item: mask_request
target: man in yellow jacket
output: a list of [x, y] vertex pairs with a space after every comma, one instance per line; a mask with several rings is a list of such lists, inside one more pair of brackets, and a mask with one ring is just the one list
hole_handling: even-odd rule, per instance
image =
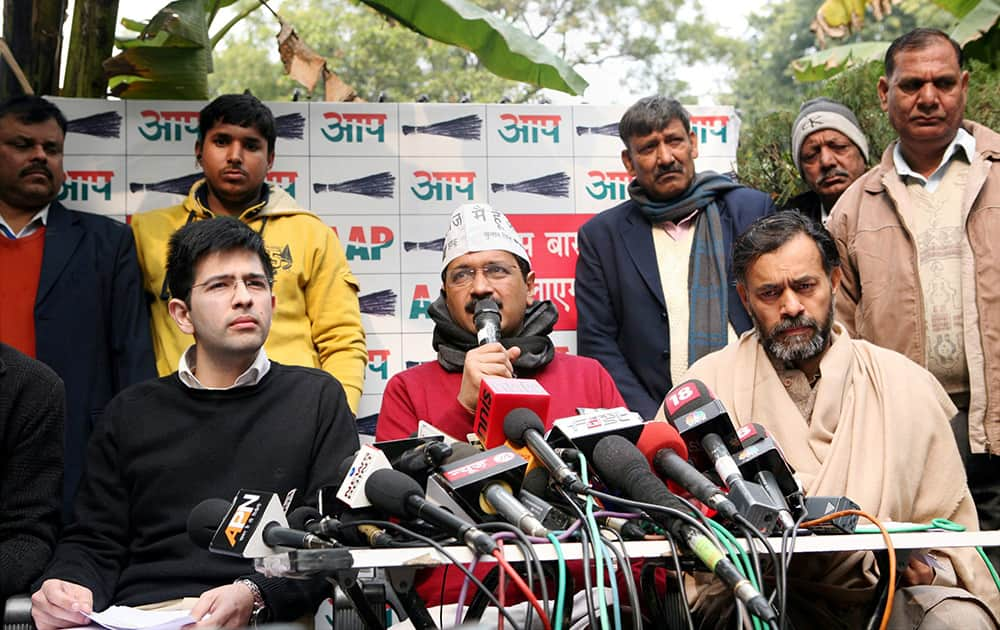
[[179, 228], [189, 222], [223, 215], [237, 217], [263, 236], [275, 270], [274, 293], [276, 300], [272, 329], [265, 348], [270, 357], [285, 364], [322, 368], [342, 383], [351, 409], [356, 413], [362, 390], [367, 354], [357, 294], [360, 286], [350, 270], [337, 235], [315, 215], [302, 208], [283, 190], [264, 181], [273, 162], [276, 134], [273, 113], [253, 95], [228, 94], [218, 97], [199, 112], [199, 139], [195, 145], [195, 157], [205, 176], [193, 185], [185, 201], [178, 205], [135, 215], [131, 220], [146, 291], [151, 295], [151, 321], [158, 373], [163, 376], [176, 370], [182, 354], [193, 342], [174, 325], [166, 307], [170, 297], [164, 277], [168, 238]]

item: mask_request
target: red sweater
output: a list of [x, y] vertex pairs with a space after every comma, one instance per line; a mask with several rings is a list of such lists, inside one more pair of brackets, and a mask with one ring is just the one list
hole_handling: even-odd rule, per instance
[[44, 250], [45, 228], [41, 227], [30, 235], [20, 239], [10, 239], [0, 235], [0, 340], [12, 346], [33, 359], [36, 355], [34, 311]]
[[[462, 439], [473, 430], [473, 417], [457, 401], [462, 372], [446, 372], [437, 361], [431, 361], [393, 375], [384, 392], [376, 432], [377, 441], [405, 438], [417, 430], [418, 420], [425, 420], [452, 437]], [[575, 415], [577, 407], [610, 408], [626, 405], [607, 371], [595, 359], [557, 353], [551, 363], [533, 376], [551, 396], [546, 428], [550, 427], [554, 420]], [[417, 574], [417, 591], [429, 606], [456, 601], [465, 575], [453, 567], [446, 574], [444, 569], [423, 570]], [[508, 581], [508, 602], [521, 601], [521, 595]], [[485, 563], [476, 568], [477, 577], [483, 578], [493, 564]], [[582, 588], [582, 574], [576, 562], [573, 571], [577, 584]]]
[[[417, 428], [419, 420], [425, 420], [450, 436], [463, 440], [473, 429], [473, 416], [460, 405], [457, 399], [462, 377], [462, 372], [446, 372], [437, 361], [431, 361], [393, 375], [384, 391], [376, 431], [376, 439], [380, 441], [409, 437]], [[626, 406], [610, 375], [596, 360], [579, 356], [557, 353], [550, 364], [533, 376], [551, 396], [546, 428], [556, 419], [577, 415], [576, 407], [601, 408]]]

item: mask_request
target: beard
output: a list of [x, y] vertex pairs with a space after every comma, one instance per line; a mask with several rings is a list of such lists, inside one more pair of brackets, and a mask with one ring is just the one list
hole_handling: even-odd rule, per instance
[[[834, 302], [832, 298], [825, 318], [821, 323], [804, 313], [794, 318], [784, 318], [765, 333], [755, 313], [750, 309], [750, 314], [759, 340], [768, 354], [784, 362], [798, 362], [814, 358], [825, 350], [830, 339], [834, 314]], [[782, 338], [781, 333], [794, 328], [809, 328], [813, 333], [804, 340], [800, 334], [790, 338]]]

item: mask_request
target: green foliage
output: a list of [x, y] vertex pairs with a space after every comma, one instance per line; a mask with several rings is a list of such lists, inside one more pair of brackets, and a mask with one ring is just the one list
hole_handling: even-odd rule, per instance
[[[995, 67], [1000, 66], [1000, 26], [997, 21], [1000, 16], [1000, 0], [933, 0], [935, 4], [951, 17], [948, 25], [940, 27], [949, 33], [962, 47], [967, 58], [986, 62]], [[856, 42], [808, 54], [792, 62], [795, 78], [799, 81], [808, 82], [826, 79], [858, 63], [875, 59], [887, 48], [888, 40]], [[925, 22], [918, 22], [922, 26], [936, 26]]]
[[[676, 79], [676, 69], [682, 65], [731, 53], [734, 40], [719, 35], [713, 25], [702, 20], [695, 0], [470, 0], [546, 45], [572, 67], [597, 66], [616, 61], [635, 61], [618, 78], [623, 88], [633, 92], [661, 92], [684, 98], [686, 85]], [[421, 94], [436, 102], [455, 102], [467, 94], [474, 102], [493, 102], [505, 97], [517, 102], [539, 100], [538, 88], [501, 79], [490, 73], [475, 55], [430, 42], [403, 28], [397, 28], [354, 0], [304, 0], [282, 5], [281, 15], [296, 28], [303, 41], [330, 61], [329, 68], [357, 91], [363, 99], [374, 100], [382, 91], [393, 101], [415, 100]], [[258, 14], [247, 19], [252, 32], [228, 38], [215, 56], [216, 72], [210, 79], [211, 92], [251, 89], [267, 98], [282, 100], [289, 98], [296, 85], [284, 78], [270, 42], [278, 27], [268, 15]], [[677, 10], [684, 5], [690, 8], [679, 19]]]
[[[303, 41], [328, 60], [328, 67], [364, 99], [374, 101], [383, 93], [392, 101], [415, 101], [424, 94], [433, 102], [457, 102], [466, 95], [475, 101], [496, 101], [505, 95], [519, 101], [538, 91], [538, 87], [500, 78], [481, 67], [475, 56], [463, 50], [431, 40], [408, 29], [396, 26], [372, 10], [343, 0], [307, 0], [303, 2], [287, 3], [280, 15], [294, 27]], [[242, 34], [231, 34], [215, 57], [215, 72], [208, 78], [212, 95], [250, 90], [260, 98], [267, 100], [288, 100], [296, 90], [305, 90], [285, 75], [273, 42], [279, 28], [276, 20], [269, 14], [257, 13], [248, 17]], [[315, 98], [322, 98], [322, 85], [315, 87]]]
[[424, 0], [418, 4], [408, 0], [360, 0], [365, 4], [391, 17], [411, 29], [437, 41], [460, 47], [476, 54], [478, 61], [493, 73], [503, 77], [565, 92], [574, 95], [582, 94], [588, 83], [561, 59], [550, 52], [538, 40], [527, 35], [496, 15], [464, 0]]
[[[790, 143], [791, 127], [801, 102], [821, 95], [842, 102], [854, 112], [869, 140], [871, 163], [876, 163], [887, 146], [897, 137], [881, 107], [876, 88], [878, 80], [885, 70], [881, 62], [877, 61], [846, 71], [827, 81], [810, 85], [800, 100], [757, 118], [754, 123], [743, 127], [737, 156], [738, 170], [741, 182], [751, 187], [772, 193], [779, 205], [791, 197], [807, 189], [792, 161]], [[969, 62], [970, 80], [966, 109], [967, 117], [994, 129], [1000, 129], [1000, 103], [995, 96], [1000, 93], [1000, 71], [980, 61], [973, 60]]]
[[[818, 7], [819, 1], [785, 0], [772, 0], [763, 11], [749, 16], [750, 36], [705, 51], [734, 69], [731, 95], [720, 97], [720, 101], [735, 105], [743, 117], [746, 126], [753, 126], [757, 117], [782, 109], [798, 106], [803, 101], [808, 90], [807, 85], [795, 82], [791, 67], [793, 61], [816, 51], [814, 37], [808, 29]], [[881, 21], [869, 20], [866, 24], [863, 33], [850, 36], [845, 43], [872, 42], [889, 42], [918, 25], [935, 28], [948, 28], [953, 21], [951, 15], [928, 2], [920, 0], [905, 0]]]

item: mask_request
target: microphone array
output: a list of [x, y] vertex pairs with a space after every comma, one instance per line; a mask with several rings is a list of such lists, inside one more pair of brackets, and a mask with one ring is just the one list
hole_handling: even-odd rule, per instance
[[[673, 389], [663, 402], [668, 422], [645, 421], [626, 409], [586, 410], [576, 416], [555, 420], [546, 431], [547, 395], [534, 380], [483, 378], [471, 443], [421, 428], [421, 436], [366, 445], [342, 463], [342, 483], [321, 492], [317, 507], [299, 507], [286, 516], [275, 494], [242, 489], [233, 502], [210, 498], [193, 509], [187, 527], [194, 543], [213, 552], [257, 559], [257, 570], [285, 576], [333, 575], [350, 567], [352, 547], [434, 546], [440, 550], [451, 540], [468, 547], [476, 557], [492, 556], [546, 627], [567, 614], [563, 605], [573, 596], [562, 589], [549, 599], [541, 566], [525, 580], [506, 560], [500, 541], [557, 546], [582, 541], [585, 585], [595, 573], [597, 590], [586, 601], [593, 626], [609, 626], [608, 615], [630, 609], [634, 628], [642, 625], [639, 598], [623, 547], [610, 544], [603, 532], [611, 530], [619, 541], [669, 539], [688, 569], [712, 572], [735, 595], [738, 605], [764, 624], [775, 624], [784, 594], [775, 590], [769, 600], [762, 588], [763, 576], [726, 556], [718, 542], [732, 529], [757, 540], [770, 552], [770, 569], [779, 578], [788, 561], [779, 562], [764, 535], [793, 533], [823, 505], [852, 506], [844, 496], [807, 501], [775, 439], [756, 423], [737, 431], [720, 401], [700, 381], [690, 380]], [[484, 594], [515, 627], [522, 627], [491, 592]], [[840, 519], [825, 528], [836, 532], [853, 531], [854, 521]], [[620, 605], [616, 569], [626, 585], [629, 606]], [[474, 586], [489, 591], [465, 566], [459, 566]], [[320, 554], [328, 567], [302, 560], [311, 553]], [[605, 601], [604, 577], [612, 590], [615, 606]], [[427, 614], [410, 614], [415, 619], [434, 625]], [[748, 545], [757, 567], [756, 545]], [[618, 557], [617, 570], [608, 557]]]

